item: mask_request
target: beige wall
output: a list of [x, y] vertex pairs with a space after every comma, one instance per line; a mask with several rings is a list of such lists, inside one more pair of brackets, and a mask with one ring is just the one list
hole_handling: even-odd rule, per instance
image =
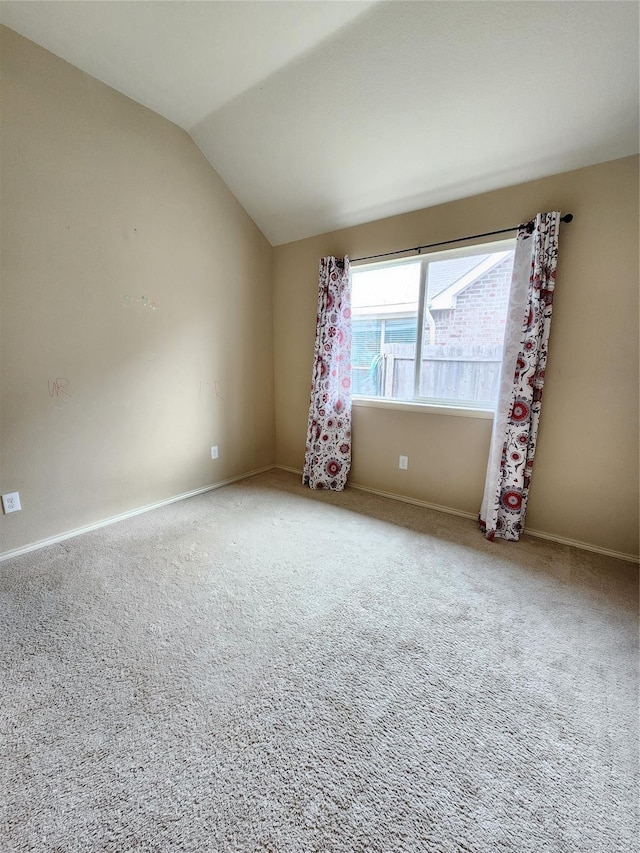
[[[531, 218], [536, 212], [557, 209], [575, 214], [574, 223], [562, 226], [552, 335], [538, 448], [529, 503], [528, 528], [625, 554], [638, 554], [638, 157], [627, 158], [281, 246], [274, 250], [274, 303], [277, 463], [302, 468], [315, 326], [318, 257], [331, 254], [357, 257], [501, 228]], [[492, 421], [443, 415], [357, 407], [353, 416], [353, 482], [474, 514], [480, 505]], [[398, 454], [409, 455], [409, 471], [398, 471]]]
[[[2, 127], [2, 286], [1, 492], [20, 491], [23, 511], [0, 518], [1, 552], [270, 464], [274, 461], [271, 247], [187, 135], [174, 125], [10, 31], [2, 27], [3, 122]], [[220, 445], [220, 460], [210, 461], [210, 445]]]
[[[550, 360], [528, 522], [532, 529], [629, 554], [638, 552], [638, 158], [628, 158], [337, 232], [272, 249], [186, 134], [174, 125], [2, 27], [3, 122], [2, 145], [0, 492], [20, 491], [23, 511], [0, 518], [1, 552], [264, 466], [274, 461], [271, 262], [273, 258], [277, 462], [297, 468], [302, 466], [315, 319], [318, 257], [328, 254], [364, 255], [501, 227], [549, 209], [571, 210], [577, 219], [562, 230]], [[478, 510], [491, 427], [490, 420], [356, 407], [352, 482], [472, 513]], [[410, 455], [409, 471], [397, 470], [398, 454]], [[210, 444], [220, 445], [220, 460], [209, 460]]]

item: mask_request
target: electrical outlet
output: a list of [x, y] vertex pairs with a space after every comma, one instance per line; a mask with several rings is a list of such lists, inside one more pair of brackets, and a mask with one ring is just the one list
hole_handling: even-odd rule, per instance
[[399, 468], [403, 470], [407, 470], [408, 468], [408, 456], [403, 455], [399, 455]]
[[218, 458], [219, 456], [218, 446], [212, 446], [211, 449], [211, 459], [213, 460]]
[[4, 513], [7, 514], [21, 510], [21, 506], [19, 493], [17, 492], [2, 495], [2, 501]]

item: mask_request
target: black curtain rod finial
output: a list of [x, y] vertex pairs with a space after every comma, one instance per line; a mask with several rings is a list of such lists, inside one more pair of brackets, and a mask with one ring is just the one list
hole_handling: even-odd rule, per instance
[[573, 221], [573, 214], [569, 213], [561, 217], [561, 222], [569, 223]]

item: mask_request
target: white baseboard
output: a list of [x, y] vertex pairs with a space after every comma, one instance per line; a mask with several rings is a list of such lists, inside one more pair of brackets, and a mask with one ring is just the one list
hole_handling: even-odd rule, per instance
[[[587, 543], [527, 528], [525, 533], [531, 536], [588, 551], [621, 560], [638, 564], [640, 563], [640, 556], [628, 554], [604, 548]], [[359, 484], [348, 482], [347, 488], [355, 489], [391, 499], [460, 517], [477, 520], [478, 515], [446, 506], [440, 505], [377, 489]], [[303, 470], [281, 465], [276, 463], [275, 467], [301, 476]]]
[[[77, 536], [170, 504], [175, 502], [199, 495], [276, 468], [301, 476], [303, 470], [283, 465], [275, 464], [250, 471], [222, 481], [113, 516], [88, 525], [0, 553], [0, 562], [58, 543]], [[640, 557], [604, 548], [587, 543], [527, 528], [527, 535], [629, 562], [639, 564]], [[354, 483], [348, 483], [347, 487], [447, 514], [474, 520], [477, 519], [477, 515], [450, 507], [428, 502]]]
[[588, 551], [621, 560], [637, 564], [640, 564], [640, 556], [624, 553], [594, 545], [577, 540], [563, 537], [553, 534], [526, 528], [526, 534], [531, 536]]
[[276, 463], [274, 467], [291, 473], [296, 474], [302, 477], [302, 469], [299, 469], [288, 466], [282, 465]]
[[37, 550], [127, 519], [197, 495], [205, 493], [264, 472], [273, 469], [276, 465], [269, 465], [264, 467], [241, 474], [228, 479], [187, 492], [104, 519], [94, 523], [87, 525], [1, 553], [0, 554], [0, 562]]
[[347, 483], [348, 488], [354, 489], [374, 494], [380, 496], [444, 513], [473, 520], [477, 520], [477, 514], [474, 514], [446, 506], [433, 503], [393, 493], [354, 483]]

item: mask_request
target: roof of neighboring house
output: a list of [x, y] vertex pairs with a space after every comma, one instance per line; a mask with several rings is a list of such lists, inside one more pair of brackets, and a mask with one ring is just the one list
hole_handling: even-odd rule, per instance
[[429, 300], [433, 299], [475, 268], [490, 255], [485, 254], [457, 258], [441, 261], [430, 261], [428, 274], [427, 291]]
[[[455, 280], [443, 287], [436, 293], [432, 290], [431, 283], [432, 272], [435, 272], [438, 285], [442, 282], [438, 281], [436, 267], [446, 265], [452, 262], [437, 262], [429, 264], [428, 303], [430, 310], [438, 310], [455, 308], [455, 302], [457, 295], [501, 263], [512, 253], [508, 251], [497, 252], [482, 256], [473, 256], [474, 265]], [[443, 280], [447, 277], [443, 276]]]

